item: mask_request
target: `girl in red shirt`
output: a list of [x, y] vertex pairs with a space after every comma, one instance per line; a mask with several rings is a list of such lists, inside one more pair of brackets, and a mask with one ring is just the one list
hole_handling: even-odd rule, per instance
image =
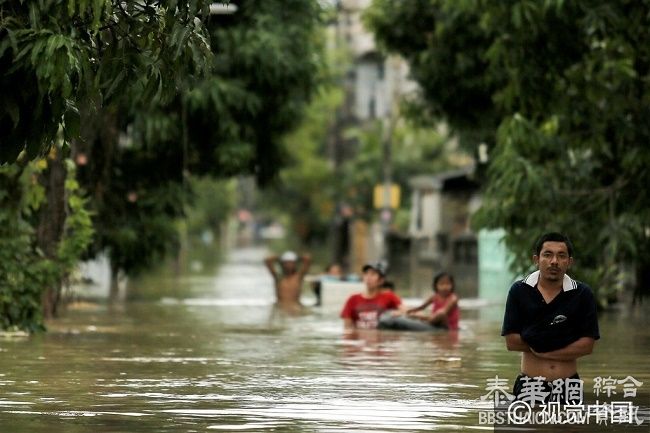
[[[434, 294], [427, 299], [423, 304], [415, 308], [409, 309], [406, 313], [411, 317], [416, 318], [435, 326], [445, 327], [451, 330], [458, 330], [459, 317], [458, 298], [454, 291], [454, 280], [452, 274], [443, 272], [435, 276], [433, 283]], [[432, 304], [433, 306], [431, 313], [420, 311]]]

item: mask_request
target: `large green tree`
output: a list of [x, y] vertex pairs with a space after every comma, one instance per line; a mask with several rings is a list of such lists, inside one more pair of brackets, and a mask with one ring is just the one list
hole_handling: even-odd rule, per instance
[[0, 193], [3, 226], [17, 229], [2, 231], [3, 266], [1, 326], [35, 329], [41, 325], [40, 306], [48, 316], [55, 312], [63, 280], [81, 254], [89, 238], [87, 214], [78, 198], [74, 170], [68, 157], [81, 139], [80, 126], [88, 124], [88, 119], [103, 118], [123, 100], [137, 95], [142, 100], [165, 100], [177, 93], [179, 77], [201, 73], [207, 69], [211, 55], [201, 18], [207, 17], [209, 2], [200, 0], [123, 2], [111, 0], [85, 1], [12, 1], [0, 0], [0, 91], [3, 96], [0, 106], [0, 160], [3, 180]]
[[485, 55], [493, 37], [481, 27], [482, 16], [480, 9], [471, 7], [460, 8], [458, 4], [475, 2], [457, 2], [441, 0], [415, 0], [402, 2], [397, 0], [375, 0], [365, 12], [364, 21], [374, 33], [380, 47], [390, 52], [398, 53], [408, 61], [412, 78], [419, 83], [421, 92], [419, 98], [410, 100], [406, 105], [406, 114], [421, 121], [445, 121], [461, 139], [461, 143], [468, 149], [475, 150], [476, 144], [483, 141], [492, 144], [501, 113], [493, 103], [492, 96], [498, 89], [503, 77], [488, 73], [489, 62]]
[[229, 2], [238, 9], [230, 15], [214, 15], [204, 20], [208, 41], [214, 54], [209, 63], [207, 73], [200, 76], [190, 75], [177, 79], [177, 94], [165, 101], [151, 101], [137, 97], [123, 99], [117, 109], [105, 113], [106, 119], [89, 131], [88, 139], [78, 148], [88, 159], [87, 166], [79, 171], [84, 185], [93, 192], [97, 234], [93, 252], [108, 251], [114, 275], [121, 271], [133, 273], [159, 260], [161, 256], [174, 251], [179, 244], [174, 220], [183, 216], [194, 195], [188, 178], [189, 174], [222, 178], [237, 175], [254, 175], [262, 185], [272, 180], [287, 160], [286, 155], [294, 151], [281, 140], [299, 121], [318, 80], [317, 73], [320, 61], [320, 44], [315, 34], [321, 11], [318, 2], [301, 0], [287, 1], [274, 0], [261, 2]]
[[200, 17], [207, 18], [209, 1], [146, 0], [137, 2], [72, 0], [64, 3], [53, 0], [32, 1], [0, 0], [0, 90], [4, 96], [0, 110], [0, 162], [14, 162], [22, 150], [31, 158], [47, 153], [59, 128], [63, 125], [66, 139], [71, 140], [79, 136], [79, 112], [109, 105], [115, 100], [137, 91], [141, 99], [149, 100], [175, 94], [178, 81], [187, 73], [206, 68], [210, 50]]
[[[422, 14], [431, 14], [426, 20], [414, 13], [415, 2], [376, 0], [369, 18], [379, 38], [390, 49], [404, 53], [414, 67], [414, 76], [423, 87], [423, 99], [426, 105], [441, 114], [460, 130], [473, 127], [456, 121], [453, 106], [446, 106], [446, 93], [466, 102], [463, 110], [481, 115], [476, 125], [494, 125], [491, 134], [496, 145], [491, 153], [484, 194], [484, 204], [475, 219], [477, 227], [506, 228], [506, 245], [516, 254], [515, 267], [521, 272], [529, 266], [532, 239], [542, 231], [554, 229], [568, 233], [577, 245], [577, 272], [597, 289], [603, 302], [617, 290], [622, 273], [632, 265], [638, 270], [637, 287], [646, 287], [650, 248], [648, 224], [650, 220], [650, 198], [648, 194], [650, 151], [645, 143], [650, 139], [650, 130], [645, 121], [649, 115], [650, 31], [650, 2], [646, 1], [515, 1], [478, 0], [468, 1], [422, 0], [417, 2]], [[440, 83], [445, 78], [443, 94], [428, 93], [429, 83]], [[487, 102], [475, 107], [468, 98], [467, 88], [477, 89], [476, 100]], [[415, 48], [404, 48], [416, 37], [414, 31], [427, 36]], [[465, 74], [472, 66], [478, 66], [478, 74]], [[464, 21], [466, 26], [453, 26]]]
[[92, 235], [90, 217], [85, 207], [86, 202], [74, 177], [74, 164], [66, 160], [66, 169], [71, 175], [62, 186], [64, 196], [62, 206], [66, 216], [59, 241], [47, 252], [38, 247], [43, 225], [38, 223], [48, 206], [49, 194], [40, 179], [48, 169], [49, 159], [40, 159], [21, 166], [7, 164], [0, 166], [0, 329], [20, 329], [34, 331], [42, 328], [43, 310], [41, 305], [46, 305], [54, 312], [61, 292], [47, 289], [58, 286], [75, 266], [88, 244]]

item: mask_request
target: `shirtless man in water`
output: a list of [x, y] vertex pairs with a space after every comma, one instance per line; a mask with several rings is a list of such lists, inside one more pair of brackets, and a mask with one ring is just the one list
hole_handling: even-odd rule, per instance
[[507, 299], [502, 331], [508, 350], [522, 352], [521, 365], [521, 372], [515, 380], [513, 394], [519, 398], [527, 383], [541, 376], [544, 383], [544, 389], [548, 392], [547, 401], [552, 397], [550, 382], [559, 379], [579, 379], [577, 371], [577, 359], [590, 354], [599, 335], [595, 301], [591, 290], [588, 286], [569, 277], [566, 273], [573, 261], [573, 246], [567, 237], [558, 233], [547, 233], [539, 238], [535, 245], [533, 260], [538, 269], [523, 280], [515, 282], [510, 289]]
[[[311, 256], [306, 254], [299, 258], [295, 253], [291, 251], [286, 251], [280, 257], [276, 256], [270, 256], [265, 259], [265, 263], [275, 282], [276, 296], [278, 306], [287, 309], [297, 310], [301, 308], [300, 297], [301, 290], [304, 278], [308, 271], [311, 264]], [[278, 274], [275, 264], [279, 262], [282, 274]], [[302, 260], [299, 268], [298, 264], [298, 259]]]

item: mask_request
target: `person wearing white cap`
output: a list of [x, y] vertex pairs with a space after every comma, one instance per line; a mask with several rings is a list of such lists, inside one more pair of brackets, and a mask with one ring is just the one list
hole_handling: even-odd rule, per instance
[[[300, 257], [293, 251], [286, 251], [280, 256], [270, 256], [265, 259], [265, 263], [274, 280], [275, 285], [276, 297], [278, 306], [289, 311], [299, 311], [302, 307], [300, 300], [300, 295], [304, 278], [308, 271], [311, 264], [311, 255], [305, 254]], [[278, 262], [281, 272], [277, 272], [276, 265]], [[299, 260], [301, 262], [299, 267], [298, 265]]]

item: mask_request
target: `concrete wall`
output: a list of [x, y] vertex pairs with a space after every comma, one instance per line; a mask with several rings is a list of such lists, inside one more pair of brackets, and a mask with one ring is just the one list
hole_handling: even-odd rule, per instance
[[342, 309], [349, 296], [356, 293], [360, 293], [365, 290], [365, 286], [362, 282], [324, 281], [323, 280], [321, 288], [321, 304], [323, 308], [332, 309]]
[[479, 232], [479, 297], [495, 303], [504, 303], [509, 289], [516, 277], [509, 269], [510, 255], [502, 241], [505, 234], [504, 230], [483, 230]]

